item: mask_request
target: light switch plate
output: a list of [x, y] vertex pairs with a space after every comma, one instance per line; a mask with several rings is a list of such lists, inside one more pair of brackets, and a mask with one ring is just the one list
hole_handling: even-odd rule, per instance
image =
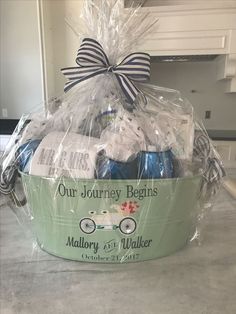
[[3, 118], [7, 118], [8, 116], [8, 112], [7, 108], [2, 108], [2, 116]]

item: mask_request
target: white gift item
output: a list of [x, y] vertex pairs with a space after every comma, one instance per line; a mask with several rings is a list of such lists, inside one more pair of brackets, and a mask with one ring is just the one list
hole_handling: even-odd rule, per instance
[[32, 159], [29, 173], [33, 175], [53, 177], [65, 176], [75, 178], [94, 178], [97, 152], [100, 150], [99, 145], [99, 140], [94, 138], [73, 133], [53, 132], [47, 135], [42, 141], [38, 147]]
[[48, 132], [47, 126], [51, 123], [48, 121], [43, 113], [38, 113], [40, 114], [32, 114], [32, 116], [30, 118], [31, 121], [26, 125], [24, 129], [21, 137], [19, 141], [19, 146], [29, 141], [29, 140], [40, 139], [44, 137]]
[[191, 160], [192, 157], [193, 147], [194, 129], [193, 118], [191, 114], [180, 114], [163, 111], [158, 114], [154, 124], [153, 123], [155, 132], [159, 131], [163, 140], [164, 146], [167, 148], [172, 148], [174, 155], [178, 158], [185, 160]]
[[105, 128], [101, 135], [101, 141], [102, 145], [107, 157], [119, 161], [125, 162], [129, 160], [140, 151], [145, 150], [146, 147], [144, 134], [134, 115], [126, 111], [125, 113], [122, 109], [117, 115], [112, 124]]
[[139, 123], [141, 127], [144, 132], [146, 139], [146, 143], [152, 146], [156, 147], [155, 151], [163, 151], [167, 150], [171, 148], [172, 144], [175, 140], [175, 137], [173, 132], [171, 132], [171, 128], [168, 124], [166, 120], [164, 120], [160, 119], [158, 115], [144, 112], [136, 112], [135, 114]]
[[110, 133], [105, 135], [107, 135], [108, 136], [103, 136], [103, 141], [104, 141], [103, 145], [103, 149], [106, 153], [106, 156], [110, 158], [118, 161], [125, 162], [132, 158], [132, 156], [136, 155], [138, 151], [140, 151], [139, 145], [130, 138], [121, 135], [121, 134], [114, 133]]
[[[193, 153], [194, 133], [194, 124], [192, 115], [188, 114], [184, 115], [179, 116], [178, 123], [179, 123], [176, 144], [175, 142], [176, 148], [173, 144], [173, 149], [175, 149], [177, 157], [183, 159], [187, 160], [191, 160], [192, 158]], [[182, 150], [178, 151], [178, 148], [182, 148]]]
[[156, 146], [152, 145], [148, 145], [147, 150], [147, 152], [156, 152], [157, 150], [156, 151]]
[[193, 151], [194, 129], [193, 116], [190, 114], [176, 114], [174, 115], [167, 112], [163, 112], [158, 115], [158, 124], [161, 125], [164, 130], [166, 130], [166, 137], [167, 141], [172, 149], [175, 156], [180, 159], [185, 160], [191, 160]]
[[144, 131], [146, 138], [147, 143], [156, 146], [156, 151], [164, 151], [172, 148], [174, 153], [176, 157], [189, 160], [192, 158], [193, 146], [194, 131], [194, 127], [193, 118], [191, 114], [179, 114], [161, 110], [155, 114], [153, 113], [135, 112], [138, 121]]

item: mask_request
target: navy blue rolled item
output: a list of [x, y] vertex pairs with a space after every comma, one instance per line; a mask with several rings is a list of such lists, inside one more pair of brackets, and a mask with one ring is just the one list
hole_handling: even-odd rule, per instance
[[143, 151], [138, 154], [138, 178], [141, 179], [154, 179], [169, 178], [173, 178], [174, 176], [173, 158], [173, 154], [170, 149], [166, 151], [160, 152]]
[[20, 171], [24, 171], [25, 172], [29, 162], [37, 148], [41, 141], [42, 140], [35, 139], [37, 140], [31, 140], [20, 146], [17, 151], [17, 157], [16, 155], [18, 167]]
[[132, 160], [134, 161], [123, 162], [114, 160], [104, 156], [99, 159], [97, 167], [97, 179], [119, 179], [123, 180], [130, 179], [136, 179], [137, 177], [137, 159]]

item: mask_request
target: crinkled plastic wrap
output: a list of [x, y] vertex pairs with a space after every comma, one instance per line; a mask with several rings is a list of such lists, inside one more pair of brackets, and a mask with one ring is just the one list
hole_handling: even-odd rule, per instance
[[[66, 86], [72, 87], [62, 96], [52, 100], [46, 104], [46, 111], [27, 115], [21, 119], [2, 158], [1, 171], [1, 193], [15, 211], [22, 222], [29, 223], [39, 246], [47, 252], [63, 258], [80, 261], [113, 263], [130, 262], [152, 259], [171, 254], [182, 248], [190, 241], [199, 237], [202, 222], [219, 188], [224, 171], [220, 160], [204, 128], [196, 118], [191, 104], [176, 91], [143, 83], [138, 80], [143, 67], [148, 70], [147, 55], [131, 54], [137, 43], [147, 33], [151, 26], [147, 16], [141, 16], [137, 8], [132, 8], [123, 13], [122, 1], [101, 1], [85, 1], [83, 16], [87, 30], [76, 60], [80, 70], [76, 67], [66, 68], [61, 71], [70, 79]], [[129, 94], [134, 85], [137, 90], [134, 101], [130, 101]], [[76, 33], [77, 25], [73, 22], [68, 22]], [[97, 65], [102, 60], [108, 64]], [[101, 69], [106, 71], [97, 74]]]

